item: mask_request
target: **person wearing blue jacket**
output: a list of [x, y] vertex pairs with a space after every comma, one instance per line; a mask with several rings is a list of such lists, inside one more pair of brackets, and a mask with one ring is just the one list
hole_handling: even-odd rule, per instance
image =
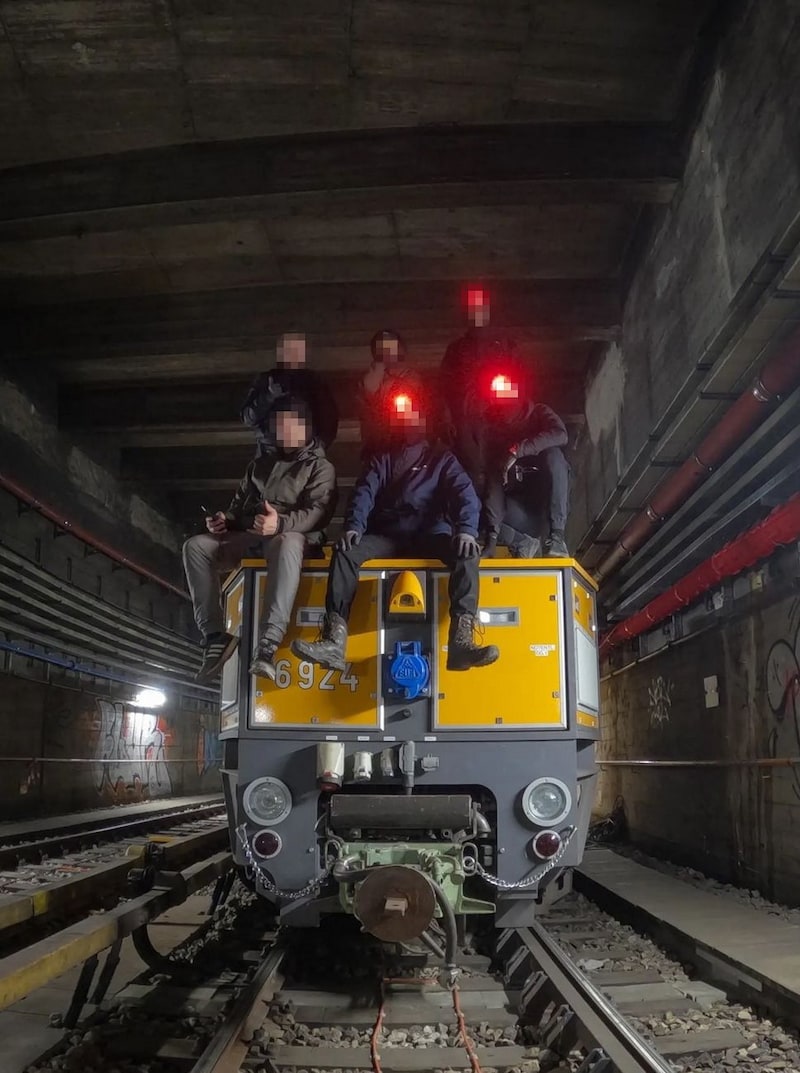
[[452, 452], [427, 441], [424, 419], [417, 404], [405, 393], [397, 396], [391, 449], [373, 456], [355, 487], [347, 511], [343, 534], [335, 549], [329, 572], [322, 637], [318, 642], [294, 641], [291, 648], [298, 657], [331, 669], [344, 670], [348, 619], [357, 588], [360, 566], [369, 559], [403, 557], [440, 559], [449, 569], [450, 624], [447, 669], [464, 670], [491, 664], [500, 657], [496, 645], [480, 646], [474, 642], [479, 585], [479, 549], [477, 537], [481, 505], [470, 479]]

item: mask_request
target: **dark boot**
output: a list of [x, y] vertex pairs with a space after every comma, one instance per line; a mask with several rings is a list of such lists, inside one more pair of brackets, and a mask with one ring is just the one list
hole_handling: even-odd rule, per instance
[[348, 631], [346, 621], [340, 616], [333, 613], [325, 616], [320, 640], [313, 642], [298, 640], [293, 641], [291, 647], [293, 653], [301, 659], [320, 665], [328, 669], [345, 671], [345, 653]]
[[564, 533], [562, 530], [553, 529], [549, 538], [545, 544], [546, 554], [549, 557], [562, 558], [569, 558], [570, 556], [565, 540]]
[[249, 669], [251, 676], [266, 677], [274, 681], [276, 676], [275, 655], [279, 646], [275, 640], [268, 636], [261, 636], [253, 659]]
[[474, 636], [477, 625], [475, 616], [465, 613], [452, 618], [449, 632], [447, 666], [447, 670], [463, 670], [490, 665], [499, 658], [499, 650], [495, 645], [481, 646], [475, 643]]
[[521, 559], [531, 559], [538, 558], [541, 554], [541, 542], [538, 538], [525, 534], [520, 541], [514, 544], [510, 549], [510, 553], [511, 557]]

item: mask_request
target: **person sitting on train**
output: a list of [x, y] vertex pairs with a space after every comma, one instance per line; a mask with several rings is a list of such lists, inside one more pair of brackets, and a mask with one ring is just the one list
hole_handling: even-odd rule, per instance
[[[501, 540], [509, 544], [512, 554], [526, 558], [539, 556], [541, 545], [535, 535], [537, 513], [546, 513], [549, 524], [549, 535], [543, 544], [547, 557], [570, 557], [564, 536], [569, 509], [570, 467], [562, 448], [569, 442], [565, 422], [548, 406], [530, 398], [523, 381], [517, 383], [509, 377], [496, 377], [495, 400], [488, 411], [486, 458], [488, 470], [486, 494], [493, 514], [502, 513], [505, 522], [500, 532]], [[546, 505], [538, 502], [542, 494], [542, 476], [545, 482]]]
[[494, 554], [502, 521], [502, 509], [498, 510], [497, 498], [488, 495], [488, 476], [486, 452], [486, 441], [491, 382], [498, 373], [522, 366], [516, 341], [509, 334], [490, 325], [491, 308], [488, 292], [478, 288], [468, 290], [467, 299], [469, 326], [467, 332], [448, 346], [440, 367], [438, 393], [441, 401], [443, 430], [460, 462], [470, 476], [482, 502], [480, 536], [484, 555], [490, 557]]
[[345, 517], [344, 533], [336, 547], [329, 570], [324, 621], [319, 642], [292, 641], [292, 650], [298, 657], [331, 669], [344, 670], [349, 616], [357, 588], [360, 565], [374, 558], [417, 557], [440, 559], [449, 569], [450, 624], [447, 669], [462, 670], [489, 665], [497, 660], [500, 651], [494, 646], [480, 646], [474, 642], [479, 584], [479, 547], [476, 539], [480, 504], [470, 479], [451, 450], [429, 443], [421, 402], [405, 394], [397, 396], [391, 449], [374, 456], [355, 486]]
[[258, 375], [251, 385], [240, 411], [242, 422], [255, 431], [259, 456], [275, 449], [274, 424], [270, 422], [270, 416], [278, 401], [288, 396], [303, 402], [311, 416], [314, 434], [327, 449], [337, 436], [339, 418], [336, 404], [325, 378], [307, 367], [307, 348], [305, 334], [298, 332], [286, 332], [278, 339], [276, 348], [277, 362], [275, 367]]
[[236, 647], [237, 638], [225, 631], [221, 603], [220, 576], [235, 568], [243, 557], [262, 556], [267, 560], [268, 572], [256, 650], [249, 673], [275, 679], [274, 655], [287, 630], [299, 582], [305, 545], [310, 536], [319, 535], [332, 516], [337, 500], [336, 474], [320, 442], [311, 436], [312, 426], [302, 403], [288, 398], [278, 402], [270, 417], [275, 449], [251, 461], [229, 508], [206, 518], [207, 533], [190, 537], [183, 546], [183, 561], [197, 625], [204, 639], [203, 662], [196, 680], [207, 681], [215, 677]]
[[360, 422], [362, 462], [368, 462], [373, 455], [387, 450], [390, 445], [388, 429], [393, 399], [402, 393], [418, 399], [422, 394], [422, 382], [419, 374], [406, 364], [406, 346], [400, 335], [395, 331], [384, 329], [374, 335], [370, 344], [372, 363], [360, 382], [357, 399]]

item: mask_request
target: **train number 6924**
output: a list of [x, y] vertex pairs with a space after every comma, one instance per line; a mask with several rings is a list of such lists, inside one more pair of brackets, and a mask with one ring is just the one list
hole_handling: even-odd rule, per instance
[[[319, 667], [307, 661], [301, 661], [297, 666], [297, 686], [301, 689], [307, 690], [315, 688], [326, 691], [332, 691], [336, 689], [335, 676], [337, 672]], [[286, 689], [291, 687], [293, 683], [293, 674], [292, 661], [284, 658], [276, 662], [275, 667], [276, 671], [275, 684], [279, 689]], [[339, 672], [339, 685], [348, 686], [353, 693], [357, 691], [359, 683], [358, 677], [352, 674], [352, 663], [347, 663], [343, 672]]]

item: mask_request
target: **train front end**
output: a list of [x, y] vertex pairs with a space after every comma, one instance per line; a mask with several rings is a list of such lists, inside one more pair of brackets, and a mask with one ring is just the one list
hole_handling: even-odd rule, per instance
[[366, 930], [388, 942], [427, 936], [432, 920], [493, 913], [497, 927], [529, 924], [538, 906], [569, 889], [569, 869], [581, 861], [596, 784], [594, 750], [600, 717], [594, 585], [573, 559], [491, 559], [480, 564], [479, 618], [485, 642], [498, 645], [501, 658], [491, 666], [458, 673], [446, 670], [449, 611], [446, 569], [434, 561], [372, 561], [363, 567], [352, 611], [345, 672], [331, 672], [296, 658], [289, 647], [294, 638], [316, 639], [324, 608], [328, 560], [306, 561], [291, 628], [277, 658], [277, 681], [250, 678], [248, 670], [267, 575], [263, 561], [245, 561], [225, 586], [227, 628], [241, 637], [238, 652], [223, 669], [220, 733], [224, 743], [223, 775], [235, 862], [260, 894], [274, 905], [283, 925], [315, 926], [323, 913], [354, 914]]

